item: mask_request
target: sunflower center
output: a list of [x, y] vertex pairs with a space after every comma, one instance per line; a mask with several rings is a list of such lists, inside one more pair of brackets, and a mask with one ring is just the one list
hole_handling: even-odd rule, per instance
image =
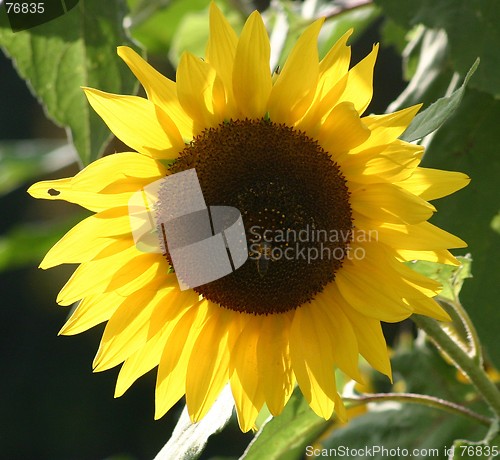
[[249, 257], [241, 267], [225, 277], [193, 289], [198, 293], [222, 307], [236, 311], [257, 314], [284, 313], [312, 300], [335, 276], [348, 252], [348, 245], [352, 231], [352, 218], [346, 182], [338, 166], [315, 140], [292, 128], [263, 119], [230, 121], [204, 131], [185, 148], [170, 169], [171, 174], [195, 168], [207, 206], [233, 206], [241, 212], [246, 234]]

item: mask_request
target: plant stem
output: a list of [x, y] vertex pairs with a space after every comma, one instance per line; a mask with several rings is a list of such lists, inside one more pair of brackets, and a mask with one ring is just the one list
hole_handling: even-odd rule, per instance
[[416, 325], [425, 332], [438, 348], [448, 355], [458, 369], [459, 368], [466, 375], [493, 412], [497, 420], [500, 419], [500, 393], [498, 389], [488, 377], [483, 368], [458, 345], [450, 337], [440, 326], [437, 321], [420, 315], [413, 315], [412, 318]]
[[364, 394], [358, 397], [343, 397], [344, 402], [355, 404], [366, 404], [371, 402], [394, 401], [400, 402], [415, 403], [437, 408], [451, 413], [463, 415], [468, 417], [486, 426], [490, 426], [493, 422], [492, 420], [465, 407], [443, 399], [431, 396], [411, 393], [375, 393], [373, 394]]
[[356, 9], [365, 7], [374, 3], [372, 0], [358, 0], [356, 1], [352, 1], [342, 5], [335, 5], [329, 10], [323, 12], [323, 16], [325, 17], [325, 20], [329, 20], [338, 16], [348, 11], [352, 11]]
[[475, 359], [479, 366], [483, 366], [483, 359], [481, 346], [477, 332], [474, 325], [465, 309], [463, 307], [458, 298], [453, 301], [454, 302], [449, 303], [456, 313], [461, 320], [462, 324], [466, 331], [467, 337], [466, 337], [469, 342], [471, 349], [471, 356]]

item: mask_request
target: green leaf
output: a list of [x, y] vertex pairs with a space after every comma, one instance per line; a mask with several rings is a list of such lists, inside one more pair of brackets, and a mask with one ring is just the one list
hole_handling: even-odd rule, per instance
[[319, 417], [312, 411], [300, 392], [297, 387], [281, 414], [277, 417], [271, 418], [261, 428], [241, 458], [241, 460], [291, 460], [303, 458], [304, 449], [323, 432], [330, 423]]
[[440, 169], [461, 171], [471, 176], [471, 182], [467, 187], [452, 195], [432, 202], [438, 210], [431, 220], [435, 224], [465, 240], [469, 248], [454, 252], [460, 254], [471, 253], [474, 260], [474, 277], [463, 286], [460, 296], [462, 305], [466, 308], [489, 355], [496, 365], [500, 365], [500, 347], [498, 347], [498, 330], [497, 326], [500, 322], [500, 310], [497, 305], [500, 294], [500, 285], [497, 280], [500, 269], [500, 261], [497, 250], [500, 246], [500, 235], [492, 228], [491, 223], [499, 211], [498, 190], [498, 179], [500, 175], [500, 157], [498, 153], [498, 121], [500, 117], [500, 101], [477, 91], [467, 90], [461, 105], [451, 121], [440, 129], [436, 134], [428, 149], [423, 161], [423, 166]]
[[234, 405], [234, 401], [228, 384], [221, 393], [207, 414], [197, 423], [192, 423], [185, 406], [171, 437], [167, 443], [156, 456], [154, 460], [167, 460], [171, 459], [182, 460], [192, 460], [198, 458], [205, 446], [209, 437], [223, 429], [230, 419]]
[[411, 142], [420, 139], [440, 128], [447, 119], [455, 113], [462, 100], [467, 84], [479, 65], [479, 59], [476, 60], [468, 72], [461, 87], [453, 92], [449, 97], [443, 97], [439, 99], [432, 104], [425, 110], [417, 115], [400, 138], [406, 141]]
[[8, 193], [29, 181], [34, 180], [44, 174], [52, 172], [69, 165], [75, 161], [77, 157], [73, 146], [58, 140], [37, 139], [28, 141], [9, 141], [0, 143], [0, 196]]
[[496, 44], [500, 43], [500, 9], [498, 5], [498, 0], [416, 0], [412, 1], [390, 0], [375, 0], [384, 10], [387, 15], [404, 27], [410, 28], [421, 23], [430, 28], [445, 30], [449, 38], [450, 54], [455, 68], [462, 76], [466, 73], [471, 63], [479, 56], [481, 60], [481, 65], [475, 78], [471, 83], [471, 87], [485, 91], [495, 96], [500, 96], [500, 53], [498, 53]]
[[110, 136], [109, 130], [89, 105], [80, 87], [88, 86], [115, 93], [133, 93], [136, 87], [135, 77], [121, 61], [116, 54], [116, 46], [121, 45], [133, 46], [130, 40], [125, 34], [122, 24], [126, 11], [125, 1], [119, 0], [81, 0], [78, 5], [65, 14], [51, 21], [28, 30], [15, 33], [11, 31], [4, 14], [0, 20], [0, 45], [13, 60], [19, 74], [27, 83], [32, 91], [44, 106], [49, 117], [59, 124], [68, 127], [73, 141], [83, 164], [87, 164], [96, 159], [102, 152], [106, 142]]

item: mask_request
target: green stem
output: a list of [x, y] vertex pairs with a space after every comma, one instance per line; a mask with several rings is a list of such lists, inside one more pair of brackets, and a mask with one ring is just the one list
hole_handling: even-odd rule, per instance
[[349, 11], [349, 12], [358, 9], [363, 8], [369, 5], [373, 4], [373, 0], [360, 0], [357, 2], [352, 2], [350, 5], [342, 7], [343, 6], [333, 6], [331, 10], [324, 13], [325, 21], [327, 21]]
[[425, 332], [436, 345], [440, 349], [449, 356], [454, 363], [469, 379], [489, 406], [494, 414], [496, 419], [500, 419], [500, 393], [498, 389], [488, 377], [483, 368], [479, 366], [475, 359], [467, 354], [460, 346], [455, 343], [452, 339], [439, 325], [437, 321], [420, 315], [413, 315], [412, 318], [416, 325]]
[[372, 402], [394, 401], [420, 404], [436, 408], [455, 414], [466, 416], [486, 426], [490, 426], [493, 422], [492, 420], [465, 407], [443, 399], [431, 396], [411, 393], [376, 393], [374, 394], [364, 394], [358, 397], [343, 397], [343, 401], [356, 405], [366, 404]]
[[455, 311], [465, 330], [466, 331], [467, 339], [471, 348], [471, 356], [475, 359], [479, 366], [483, 366], [483, 361], [482, 350], [479, 338], [476, 330], [468, 314], [458, 299], [456, 299], [452, 302], [448, 303], [454, 311]]

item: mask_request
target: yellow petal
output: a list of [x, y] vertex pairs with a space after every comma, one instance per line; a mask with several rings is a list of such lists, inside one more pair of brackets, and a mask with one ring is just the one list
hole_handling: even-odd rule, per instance
[[63, 200], [78, 204], [96, 212], [119, 206], [127, 207], [132, 194], [146, 185], [165, 176], [167, 170], [158, 162], [141, 154], [128, 152], [110, 155], [96, 161], [87, 166], [74, 177], [50, 181], [37, 182], [27, 190], [33, 197], [54, 200]]
[[317, 89], [317, 95], [318, 99], [321, 99], [347, 74], [349, 66], [351, 54], [349, 46], [346, 46], [348, 40], [353, 33], [353, 29], [351, 28], [340, 38], [320, 62], [319, 65], [319, 79]]
[[172, 288], [166, 292], [165, 296], [156, 306], [151, 315], [148, 336], [152, 337], [159, 333], [165, 324], [169, 323], [174, 318], [179, 315], [185, 310], [199, 302], [199, 296], [195, 291], [191, 290], [182, 291], [180, 290], [176, 279], [172, 279]]
[[359, 183], [375, 183], [383, 181], [393, 183], [404, 180], [411, 176], [420, 162], [424, 150], [422, 146], [408, 144], [404, 146], [394, 142], [381, 150], [378, 147], [356, 155], [349, 155], [344, 158], [342, 162], [342, 171], [347, 179]]
[[173, 121], [169, 127], [160, 124], [156, 115], [156, 106], [146, 99], [134, 96], [117, 95], [89, 88], [84, 88], [85, 93], [92, 107], [116, 136], [127, 145], [139, 152], [157, 159], [173, 159], [184, 146], [183, 140]]
[[344, 91], [347, 81], [347, 74], [325, 95], [319, 100], [315, 100], [311, 105], [302, 119], [297, 122], [296, 128], [304, 131], [313, 137], [316, 137], [316, 133], [318, 133], [321, 128], [326, 116], [328, 115], [337, 104], [340, 96]]
[[74, 335], [85, 331], [109, 319], [117, 309], [124, 298], [113, 292], [94, 295], [87, 297], [79, 303], [77, 308], [73, 312], [68, 320], [60, 331], [59, 335]]
[[407, 318], [411, 315], [412, 311], [402, 300], [401, 296], [393, 290], [381, 290], [379, 286], [390, 286], [392, 281], [394, 281], [394, 277], [380, 271], [375, 271], [371, 265], [362, 260], [355, 264], [345, 262], [341, 269], [337, 272], [335, 282], [338, 288], [339, 292], [348, 304], [361, 313], [370, 317], [387, 322], [396, 322]]
[[193, 135], [192, 121], [183, 110], [178, 100], [175, 83], [160, 73], [150, 65], [139, 55], [132, 49], [126, 46], [121, 46], [116, 49], [118, 54], [131, 70], [143, 86], [146, 92], [148, 99], [163, 110], [173, 122], [184, 139], [191, 139]]
[[97, 212], [110, 208], [127, 206], [133, 193], [103, 194], [79, 189], [72, 184], [72, 178], [65, 178], [63, 179], [37, 182], [28, 189], [28, 193], [35, 198], [54, 200], [63, 200], [71, 203], [75, 203], [92, 211]]
[[134, 192], [147, 184], [163, 177], [166, 175], [166, 168], [159, 162], [147, 156], [132, 152], [123, 152], [106, 156], [95, 161], [90, 164], [72, 178], [72, 186], [80, 190], [97, 191], [102, 191], [105, 193], [111, 193]]
[[259, 374], [262, 384], [267, 406], [272, 415], [276, 416], [280, 414], [293, 391], [294, 381], [289, 354], [288, 334], [290, 326], [290, 322], [287, 315], [268, 315], [261, 324], [260, 335], [257, 348]]
[[376, 221], [400, 224], [402, 223], [411, 224], [419, 223], [430, 218], [435, 210], [433, 206], [416, 196], [397, 186], [386, 183], [380, 183], [378, 184], [367, 184], [351, 190], [351, 203], [352, 209], [367, 217]]
[[201, 130], [208, 127], [215, 127], [225, 119], [225, 108], [226, 100], [224, 87], [214, 68], [208, 63], [201, 60], [190, 53], [185, 52], [181, 57], [177, 71], [177, 91], [179, 100], [184, 110], [194, 121], [194, 129], [196, 134]]
[[[376, 258], [379, 264], [386, 267], [389, 270], [393, 270], [396, 276], [405, 284], [418, 292], [415, 292], [415, 297], [420, 297], [420, 293], [424, 294], [428, 297], [433, 297], [441, 291], [442, 287], [440, 283], [416, 272], [401, 262], [396, 251], [381, 242], [376, 242], [378, 243], [370, 245], [371, 257]], [[403, 297], [411, 291], [406, 290], [401, 292]], [[394, 286], [394, 289], [398, 290], [398, 286]]]
[[446, 250], [424, 251], [418, 251], [402, 249], [396, 249], [397, 252], [403, 261], [422, 260], [457, 266], [461, 264], [450, 252]]
[[155, 401], [155, 419], [161, 418], [185, 393], [185, 386], [187, 369], [193, 346], [196, 339], [207, 314], [207, 301], [205, 300], [199, 302], [191, 308], [187, 309], [175, 326], [169, 336], [164, 348], [159, 365], [157, 379]]
[[363, 379], [358, 367], [358, 343], [352, 326], [349, 320], [338, 306], [337, 300], [338, 294], [334, 297], [330, 296], [326, 290], [316, 296], [315, 301], [315, 305], [317, 302], [317, 307], [322, 310], [323, 319], [330, 332], [331, 348], [335, 365], [350, 377], [358, 382], [362, 383]]
[[260, 118], [264, 116], [272, 86], [270, 67], [270, 45], [268, 36], [260, 14], [256, 11], [250, 15], [246, 22], [241, 34], [236, 50], [232, 84], [236, 105], [244, 118]]
[[230, 351], [228, 345], [228, 322], [232, 314], [216, 305], [210, 304], [211, 312], [199, 333], [193, 347], [187, 370], [186, 385], [186, 404], [192, 421], [197, 422], [207, 413], [229, 380], [229, 361]]
[[86, 262], [94, 258], [97, 254], [114, 241], [111, 237], [121, 237], [130, 236], [130, 224], [126, 207], [120, 208], [112, 208], [89, 217], [80, 222], [62, 237], [50, 250], [46, 255], [40, 264], [40, 268], [45, 269], [50, 268], [65, 263], [79, 263]]
[[172, 320], [167, 326], [163, 328], [161, 333], [157, 334], [151, 338], [140, 348], [134, 353], [126, 359], [121, 368], [117, 378], [114, 397], [119, 397], [124, 394], [137, 379], [158, 365], [162, 354], [164, 350], [166, 341], [171, 330], [175, 326], [176, 322]]
[[420, 251], [445, 249], [454, 248], [462, 248], [468, 246], [465, 242], [459, 238], [444, 230], [439, 228], [428, 222], [411, 225], [401, 225], [389, 223], [383, 223], [375, 227], [379, 240], [391, 247], [398, 249], [404, 249]]
[[242, 431], [246, 432], [254, 427], [256, 418], [264, 403], [265, 399], [259, 376], [258, 357], [258, 351], [257, 351], [260, 329], [263, 320], [262, 316], [245, 315], [245, 320], [246, 326], [236, 341], [231, 356], [231, 368], [233, 371], [230, 378], [231, 389], [235, 402], [235, 406], [239, 425]]
[[447, 312], [433, 299], [425, 297], [421, 297], [419, 298], [409, 299], [408, 302], [412, 307], [415, 313], [428, 316], [435, 319], [439, 321], [447, 322], [451, 321], [451, 318]]
[[236, 34], [224, 16], [214, 2], [210, 3], [210, 33], [206, 51], [206, 60], [212, 65], [223, 82], [229, 101], [232, 96], [232, 90], [233, 70], [236, 50], [238, 39]]
[[445, 171], [441, 170], [425, 168], [417, 168], [409, 178], [397, 184], [400, 186], [425, 200], [431, 200], [440, 198], [451, 194], [463, 188], [470, 182], [470, 178], [465, 174], [458, 172]]
[[297, 128], [306, 132], [313, 137], [322, 123], [323, 118], [334, 108], [345, 89], [347, 82], [348, 75], [347, 73], [350, 60], [350, 47], [346, 47], [346, 42], [354, 29], [350, 29], [337, 42], [319, 64], [319, 76], [318, 83], [313, 101], [309, 109], [301, 120], [297, 123]]
[[320, 124], [320, 130], [317, 137], [321, 144], [334, 158], [340, 153], [345, 152], [361, 144], [366, 141], [370, 135], [370, 130], [366, 128], [360, 119], [358, 114], [351, 102], [344, 102], [336, 106], [330, 113], [324, 122]]
[[373, 72], [379, 48], [378, 44], [375, 44], [369, 55], [367, 56], [349, 71], [348, 76], [347, 84], [344, 92], [339, 99], [339, 102], [347, 101], [352, 103], [360, 115], [366, 110], [371, 100], [373, 92]]
[[357, 148], [353, 149], [352, 154], [357, 153], [367, 149], [383, 145], [388, 145], [397, 139], [407, 128], [422, 105], [420, 104], [389, 114], [379, 115], [371, 115], [362, 118], [363, 123], [370, 129], [371, 134], [368, 140]]
[[360, 313], [349, 305], [345, 301], [338, 291], [336, 284], [332, 282], [325, 291], [337, 300], [337, 304], [349, 319], [355, 332], [360, 353], [368, 362], [375, 369], [392, 379], [392, 374], [388, 351], [386, 343], [379, 320], [368, 317]]
[[135, 292], [126, 297], [114, 314], [109, 320], [104, 331], [98, 351], [93, 363], [94, 372], [103, 371], [114, 367], [122, 362], [147, 343], [148, 335], [148, 330], [151, 313], [157, 303], [164, 295], [163, 279], [158, 277], [149, 283], [148, 287]]
[[306, 304], [296, 309], [290, 333], [290, 353], [293, 369], [302, 393], [314, 411], [323, 418], [328, 419], [332, 416], [335, 405], [335, 399], [337, 394], [335, 378], [334, 360], [330, 338], [331, 332], [325, 323], [325, 318], [320, 309], [314, 308], [314, 304]]
[[316, 20], [311, 26], [310, 25], [297, 41], [288, 58], [272, 89], [269, 101], [269, 112], [271, 120], [278, 123], [283, 123], [292, 126], [302, 117], [312, 102], [316, 89], [319, 73], [317, 38], [324, 19]]
[[[121, 251], [100, 259], [84, 263], [79, 266], [65, 285], [60, 292], [57, 298], [57, 302], [61, 305], [68, 305], [89, 295], [103, 293], [117, 271], [117, 267], [135, 267], [139, 270], [148, 268], [147, 266], [139, 265], [136, 262], [143, 254], [136, 249], [132, 240], [124, 240], [120, 241], [123, 246]], [[133, 281], [133, 276], [127, 276], [124, 281], [129, 282]], [[96, 279], [96, 273], [101, 274]]]
[[[413, 310], [413, 306], [416, 301], [426, 302], [428, 297], [433, 296], [441, 290], [440, 284], [411, 270], [400, 262], [395, 251], [379, 242], [370, 243], [354, 243], [354, 256], [357, 249], [364, 249], [363, 257], [351, 257], [338, 273], [336, 279], [336, 283], [343, 297], [362, 314], [382, 320], [392, 322], [389, 318], [382, 316], [384, 311], [390, 315], [394, 315], [394, 321], [398, 320], [398, 316], [406, 315]], [[371, 292], [376, 285], [391, 286], [391, 289], [384, 292]], [[356, 292], [356, 286], [363, 291], [362, 296]], [[379, 308], [379, 317], [372, 313]], [[357, 271], [358, 279], [353, 277]], [[361, 288], [363, 282], [365, 288]], [[366, 300], [361, 299], [363, 295]]]
[[[148, 253], [138, 256], [117, 269], [106, 286], [106, 292], [114, 291], [125, 297], [139, 290], [146, 290], [147, 284], [168, 271], [168, 263], [158, 254], [151, 254]], [[170, 287], [176, 277], [171, 275], [168, 286]]]

